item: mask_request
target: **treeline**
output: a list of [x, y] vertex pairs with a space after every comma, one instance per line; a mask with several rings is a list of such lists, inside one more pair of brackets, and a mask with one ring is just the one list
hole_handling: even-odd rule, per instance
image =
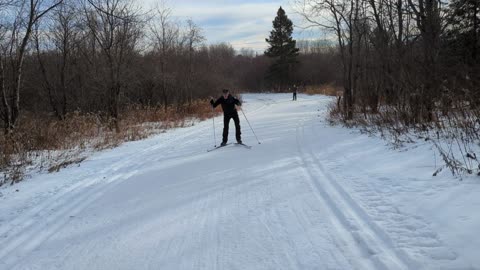
[[238, 86], [243, 92], [247, 91], [260, 92], [268, 91], [269, 92], [279, 92], [289, 91], [293, 84], [301, 86], [307, 86], [315, 91], [311, 93], [322, 93], [325, 84], [335, 88], [342, 86], [342, 81], [341, 64], [339, 54], [335, 45], [323, 40], [299, 40], [296, 45], [299, 51], [294, 68], [289, 71], [289, 80], [284, 87], [279, 87], [281, 81], [276, 81], [270, 76], [271, 68], [276, 59], [267, 56], [263, 54], [259, 55], [252, 50], [242, 49], [236, 57], [238, 77]]
[[[146, 12], [126, 0], [76, 0], [52, 1], [30, 0], [1, 0], [0, 38], [1, 90], [0, 116], [5, 133], [13, 132], [23, 112], [49, 112], [61, 121], [68, 113], [75, 112], [101, 113], [113, 121], [119, 117], [119, 112], [130, 105], [161, 106], [165, 109], [169, 106], [186, 104], [196, 99], [216, 95], [221, 88], [256, 91], [266, 90], [265, 76], [271, 60], [262, 55], [258, 56], [248, 49], [237, 52], [228, 44], [205, 45], [202, 29], [190, 20], [183, 22], [175, 20], [170, 8], [162, 7]], [[331, 64], [334, 57], [331, 50], [319, 43], [303, 42], [300, 68], [296, 74], [296, 81], [315, 84], [330, 81], [337, 67]]]
[[[479, 141], [480, 91], [480, 63], [479, 59], [480, 45], [480, 2], [476, 0], [453, 0], [445, 2], [438, 0], [330, 0], [322, 1], [298, 0], [297, 8], [309, 24], [329, 31], [338, 48], [341, 60], [344, 93], [340, 113], [345, 123], [354, 120], [359, 122], [359, 117], [370, 124], [384, 128], [396, 136], [414, 130], [427, 133], [426, 138], [447, 138], [452, 143], [438, 147], [442, 156], [453, 170], [471, 172], [478, 169], [478, 161], [474, 152], [475, 144]], [[456, 152], [451, 150], [451, 145], [458, 145]], [[427, 134], [433, 129], [435, 136]]]
[[305, 85], [320, 88], [326, 84], [331, 84], [336, 87], [342, 87], [342, 68], [340, 59], [340, 55], [334, 43], [324, 40], [317, 39], [319, 40], [300, 40], [296, 43], [299, 50], [299, 56], [297, 57], [299, 62], [295, 75], [295, 79], [298, 85]]
[[179, 22], [173, 19], [170, 9], [162, 7], [146, 13], [127, 0], [98, 0], [42, 1], [38, 0], [10, 1], [1, 2], [0, 40], [1, 52], [1, 116], [6, 133], [13, 132], [23, 112], [50, 112], [61, 121], [70, 112], [101, 113], [113, 121], [117, 120], [121, 110], [133, 104], [148, 106], [161, 106], [165, 109], [172, 105], [181, 105], [217, 92], [219, 88], [233, 87], [237, 82], [235, 77], [237, 61], [233, 48], [228, 44], [205, 45], [201, 29], [193, 21]]

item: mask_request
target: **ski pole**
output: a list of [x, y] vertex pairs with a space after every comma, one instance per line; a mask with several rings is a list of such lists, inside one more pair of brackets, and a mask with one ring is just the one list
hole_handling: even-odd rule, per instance
[[216, 147], [216, 137], [215, 128], [215, 124], [214, 117], [215, 119], [214, 109], [212, 105], [212, 114], [213, 126], [214, 142], [214, 147]]
[[258, 144], [261, 144], [259, 140], [258, 139], [258, 138], [249, 122], [248, 119], [245, 114], [243, 110], [243, 109], [241, 110], [248, 124], [254, 135], [257, 140]]

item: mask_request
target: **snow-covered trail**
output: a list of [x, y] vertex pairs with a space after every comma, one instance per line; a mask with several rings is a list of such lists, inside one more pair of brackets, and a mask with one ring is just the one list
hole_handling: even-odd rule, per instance
[[[383, 172], [373, 172], [346, 153], [350, 150], [356, 155], [380, 148], [377, 140], [325, 125], [323, 120], [330, 97], [300, 95], [297, 102], [290, 101], [290, 95], [244, 94], [246, 114], [263, 144], [258, 145], [241, 113], [243, 139], [252, 149], [232, 145], [207, 153], [207, 149], [213, 146], [212, 121], [204, 121], [192, 127], [174, 130], [140, 142], [134, 142], [93, 156], [79, 167], [69, 168], [53, 175], [39, 175], [18, 186], [24, 193], [7, 194], [0, 205], [0, 269], [475, 269], [474, 256], [461, 257], [455, 245], [447, 245], [434, 225], [406, 205], [399, 203], [404, 198], [397, 194], [396, 185], [415, 193], [421, 191], [422, 186], [390, 181]], [[221, 117], [216, 119], [217, 139], [221, 136]], [[230, 141], [235, 136], [231, 124]], [[398, 153], [388, 153], [398, 159]]]

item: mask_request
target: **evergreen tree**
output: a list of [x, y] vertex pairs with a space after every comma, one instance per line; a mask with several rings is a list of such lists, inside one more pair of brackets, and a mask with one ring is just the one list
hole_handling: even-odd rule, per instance
[[449, 25], [446, 32], [446, 38], [450, 55], [459, 55], [463, 58], [462, 60], [470, 64], [477, 64], [480, 51], [480, 0], [451, 0], [449, 7], [450, 18]]
[[297, 58], [299, 49], [296, 46], [296, 41], [292, 38], [293, 26], [292, 22], [287, 16], [284, 10], [280, 7], [273, 22], [273, 29], [270, 33], [270, 37], [265, 40], [271, 45], [265, 52], [265, 55], [275, 59], [273, 63], [270, 67], [267, 76], [267, 78], [272, 86], [278, 86], [283, 89], [284, 88], [293, 82], [295, 69], [298, 63]]

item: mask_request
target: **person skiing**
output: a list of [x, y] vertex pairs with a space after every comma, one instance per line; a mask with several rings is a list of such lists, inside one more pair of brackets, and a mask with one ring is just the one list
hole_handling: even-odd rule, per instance
[[242, 144], [240, 122], [238, 114], [234, 105], [241, 106], [241, 102], [236, 98], [229, 94], [229, 89], [223, 89], [222, 92], [223, 95], [221, 96], [215, 101], [211, 98], [210, 102], [213, 108], [214, 108], [221, 104], [224, 115], [224, 123], [223, 136], [221, 146], [225, 146], [228, 140], [229, 125], [230, 119], [234, 120], [236, 131], [236, 137], [237, 143]]
[[296, 101], [297, 99], [297, 91], [298, 89], [296, 85], [294, 84], [292, 88], [293, 92], [293, 99], [291, 100]]

